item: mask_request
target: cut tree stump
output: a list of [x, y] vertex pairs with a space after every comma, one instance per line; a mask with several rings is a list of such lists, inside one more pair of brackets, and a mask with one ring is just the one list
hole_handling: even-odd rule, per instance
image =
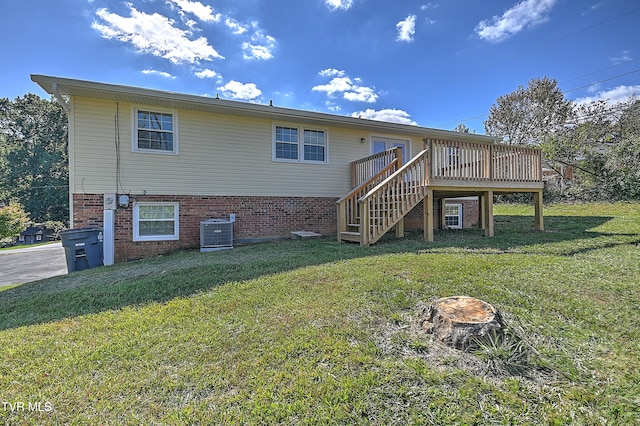
[[432, 305], [424, 310], [424, 315], [420, 322], [423, 329], [430, 332], [439, 340], [448, 345], [460, 350], [469, 351], [474, 349], [478, 340], [490, 334], [500, 333], [502, 326], [500, 315], [493, 306], [481, 300], [465, 296], [455, 296], [439, 299]]

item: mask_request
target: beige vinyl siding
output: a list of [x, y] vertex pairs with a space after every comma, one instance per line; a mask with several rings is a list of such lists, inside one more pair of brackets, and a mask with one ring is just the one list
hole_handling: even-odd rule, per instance
[[[115, 126], [116, 104], [112, 102], [103, 102], [91, 100], [73, 98], [73, 143], [71, 155], [73, 174], [72, 189], [74, 193], [101, 193], [116, 192], [116, 173]], [[124, 142], [128, 149], [130, 145], [129, 138], [125, 138]]]
[[[74, 101], [74, 162], [74, 192], [97, 193], [112, 192], [138, 194], [225, 195], [340, 197], [350, 190], [350, 162], [369, 155], [369, 143], [361, 144], [360, 139], [370, 137], [366, 132], [328, 126], [308, 126], [304, 124], [182, 110], [178, 110], [178, 155], [140, 152], [132, 152], [132, 104], [122, 102], [118, 106], [120, 149], [120, 184], [116, 188], [115, 102], [77, 98]], [[274, 124], [326, 130], [328, 137], [328, 164], [291, 163], [272, 160], [273, 128]], [[422, 142], [414, 138], [412, 142], [412, 153], [419, 152]], [[134, 105], [154, 111], [153, 105]]]

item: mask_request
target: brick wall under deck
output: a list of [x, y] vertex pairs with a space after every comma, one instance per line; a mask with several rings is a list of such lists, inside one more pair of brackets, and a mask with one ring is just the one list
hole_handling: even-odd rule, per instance
[[[165, 196], [131, 195], [129, 207], [117, 209], [115, 213], [115, 261], [119, 262], [154, 256], [177, 250], [198, 248], [200, 243], [200, 221], [215, 218], [228, 219], [231, 213], [236, 214], [236, 222], [234, 226], [234, 240], [239, 241], [285, 238], [289, 237], [292, 231], [312, 231], [329, 236], [335, 236], [337, 223], [335, 198], [313, 197], [286, 197], [186, 196]], [[144, 202], [179, 202], [179, 241], [133, 241], [132, 214], [132, 205], [133, 201]], [[74, 228], [93, 226], [103, 227], [103, 194], [73, 194], [73, 218]], [[474, 200], [454, 201], [463, 204], [463, 219], [464, 227], [478, 226], [478, 203]], [[405, 218], [405, 227], [406, 231], [423, 230], [423, 203], [419, 203]], [[440, 200], [436, 200], [434, 206], [434, 226], [439, 228], [439, 218]]]

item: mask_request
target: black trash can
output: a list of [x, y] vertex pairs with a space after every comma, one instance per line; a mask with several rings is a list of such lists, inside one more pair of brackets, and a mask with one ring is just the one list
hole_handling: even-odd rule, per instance
[[80, 228], [67, 230], [59, 232], [65, 252], [67, 267], [69, 273], [83, 270], [99, 266], [103, 266], [103, 232], [102, 228], [92, 227]]

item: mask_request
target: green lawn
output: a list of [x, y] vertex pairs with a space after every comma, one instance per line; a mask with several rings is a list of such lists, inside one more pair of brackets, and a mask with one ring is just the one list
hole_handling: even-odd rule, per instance
[[[545, 232], [533, 231], [533, 206], [496, 205], [495, 238], [485, 238], [480, 230], [436, 231], [436, 243], [425, 243], [417, 233], [399, 241], [390, 236], [369, 249], [328, 239], [259, 244], [211, 253], [188, 252], [80, 272], [0, 290], [0, 423], [13, 424], [469, 424], [639, 425], [640, 419], [640, 203], [551, 205], [545, 208]], [[435, 297], [469, 295], [492, 303], [507, 319], [508, 340], [484, 343], [476, 353], [461, 353], [432, 340], [418, 325], [423, 310]]]

